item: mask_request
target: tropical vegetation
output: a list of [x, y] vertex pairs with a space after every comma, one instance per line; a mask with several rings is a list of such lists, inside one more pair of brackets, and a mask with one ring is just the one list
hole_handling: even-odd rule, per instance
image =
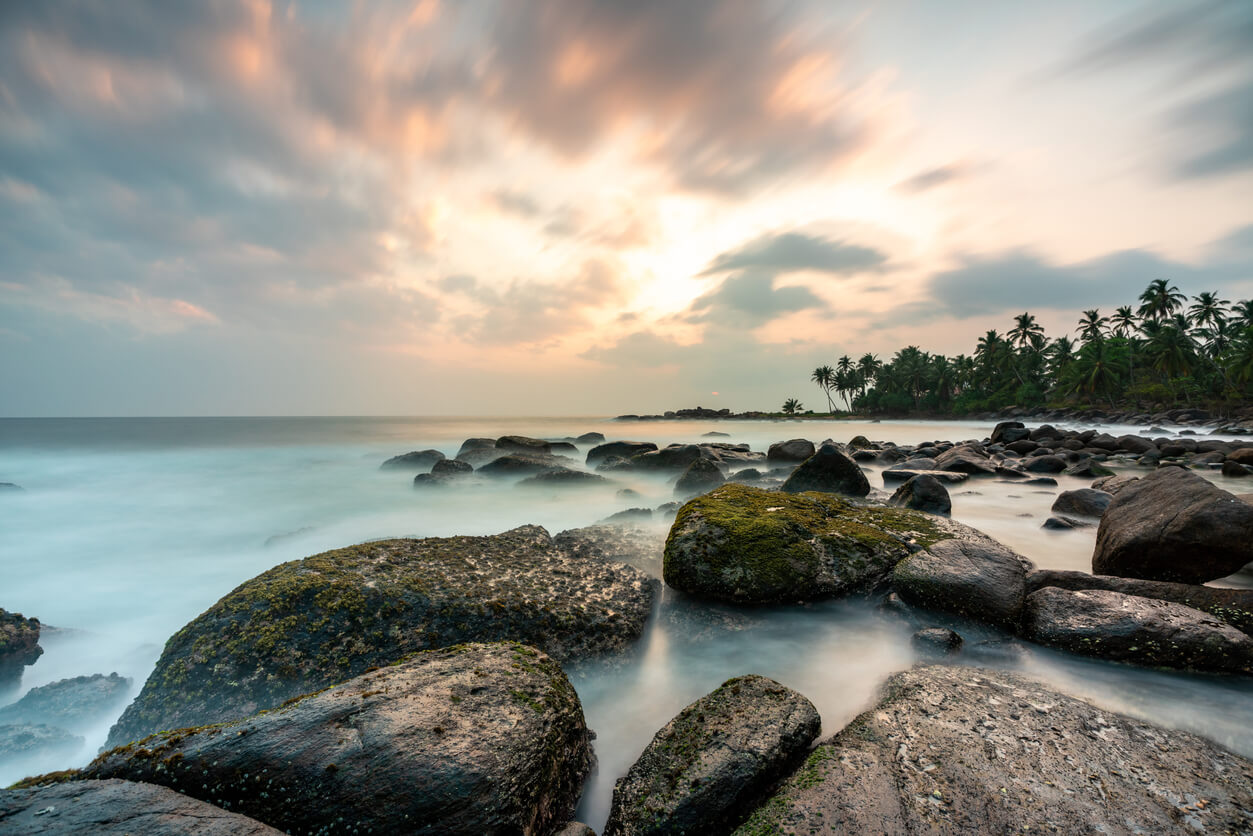
[[1221, 411], [1253, 401], [1253, 299], [1232, 304], [1212, 292], [1203, 292], [1190, 299], [1163, 278], [1151, 282], [1134, 305], [1119, 307], [1108, 317], [1096, 308], [1083, 311], [1073, 332], [1050, 339], [1030, 311], [1017, 315], [1004, 334], [991, 329], [979, 337], [971, 353], [950, 357], [907, 345], [884, 362], [868, 352], [856, 360], [847, 355], [814, 370], [810, 378], [826, 395], [829, 410], [895, 413], [965, 414], [1013, 406], [1056, 406], [1142, 409], [1168, 406], [1201, 407]]

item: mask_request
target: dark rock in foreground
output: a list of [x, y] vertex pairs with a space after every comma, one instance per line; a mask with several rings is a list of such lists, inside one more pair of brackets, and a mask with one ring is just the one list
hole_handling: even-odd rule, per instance
[[111, 715], [121, 708], [127, 697], [132, 683], [130, 679], [113, 673], [108, 676], [100, 674], [66, 679], [31, 689], [17, 702], [0, 709], [0, 723], [45, 723], [73, 730], [80, 730]]
[[1083, 655], [1143, 665], [1233, 673], [1253, 673], [1253, 638], [1206, 613], [1180, 604], [1105, 590], [1075, 591], [1046, 586], [1028, 596], [1024, 605], [1022, 633], [1025, 638]]
[[870, 485], [864, 473], [855, 461], [834, 444], [825, 442], [814, 454], [804, 460], [787, 479], [781, 488], [784, 492], [793, 493], [808, 491], [819, 491], [863, 497], [870, 493]]
[[1253, 635], [1253, 589], [1225, 589], [1206, 586], [1095, 575], [1082, 572], [1054, 570], [1037, 570], [1027, 577], [1027, 594], [1043, 588], [1052, 587], [1073, 590], [1101, 589], [1177, 603], [1206, 612], [1248, 634]]
[[161, 784], [294, 833], [366, 832], [385, 833], [546, 833], [571, 820], [591, 760], [589, 737], [577, 694], [556, 662], [532, 648], [512, 643], [463, 645], [426, 652], [259, 715], [226, 725], [166, 732], [99, 756], [82, 774], [95, 778], [119, 777]]
[[1056, 833], [1246, 833], [1253, 824], [1253, 763], [1187, 732], [1165, 729], [1109, 712], [1010, 673], [931, 665], [890, 676], [877, 705], [813, 752], [799, 771], [736, 832], [745, 836], [764, 834], [1003, 834], [1030, 829]]
[[172, 637], [142, 691], [110, 732], [110, 745], [121, 744], [160, 730], [236, 719], [391, 662], [408, 653], [470, 641], [516, 640], [534, 645], [562, 661], [622, 650], [641, 636], [658, 583], [630, 566], [569, 555], [555, 547], [544, 528], [525, 526], [499, 535], [371, 542], [282, 564], [241, 585]]
[[1092, 561], [1093, 573], [1188, 583], [1202, 583], [1232, 574], [1253, 560], [1253, 507], [1188, 470], [1173, 467], [1157, 470], [1119, 489], [1101, 520]]
[[921, 474], [905, 481], [893, 494], [889, 500], [889, 504], [923, 512], [946, 515], [951, 513], [951, 499], [947, 490], [939, 480], [928, 474]]
[[791, 440], [772, 443], [767, 449], [767, 460], [768, 464], [791, 463], [801, 463], [816, 453], [814, 444], [807, 439], [791, 439]]
[[43, 650], [38, 643], [40, 632], [40, 621], [36, 618], [26, 618], [19, 613], [9, 612], [0, 607], [0, 693], [16, 687], [26, 666], [32, 665], [42, 655]]
[[911, 647], [922, 656], [930, 658], [944, 657], [957, 653], [961, 648], [964, 642], [961, 636], [953, 630], [939, 627], [933, 627], [917, 630], [911, 637]]
[[177, 834], [195, 834], [199, 836], [280, 836], [281, 831], [244, 816], [221, 809], [161, 786], [111, 779], [107, 780], [73, 781], [35, 788], [0, 791], [0, 830], [8, 836], [64, 836], [68, 834], [91, 834], [95, 836], [173, 836]]
[[717, 487], [726, 481], [721, 471], [713, 461], [701, 458], [693, 461], [679, 478], [675, 487], [675, 496], [686, 497], [707, 492]]
[[1075, 490], [1064, 491], [1058, 495], [1051, 508], [1053, 512], [1064, 515], [1071, 516], [1098, 518], [1103, 515], [1113, 498], [1112, 494], [1090, 488], [1083, 488]]
[[710, 493], [687, 502], [678, 512], [665, 546], [664, 577], [669, 586], [698, 597], [740, 603], [770, 603], [815, 600], [865, 590], [884, 579], [899, 560], [915, 549], [952, 536], [939, 519], [903, 509], [857, 506], [830, 493], [789, 494], [769, 491], [729, 482]]
[[987, 537], [944, 539], [900, 561], [892, 573], [893, 587], [907, 603], [931, 609], [954, 613], [977, 620], [1009, 627], [1016, 625], [1026, 594], [1025, 580], [1030, 563], [1007, 547]]
[[442, 452], [432, 449], [420, 451], [414, 451], [396, 456], [385, 461], [379, 468], [385, 470], [429, 470], [435, 464], [446, 459]]
[[625, 777], [615, 784], [612, 809], [602, 836], [635, 836], [689, 833], [711, 834], [726, 833], [740, 823], [820, 733], [820, 717], [808, 699], [770, 679], [752, 675], [732, 679], [687, 707], [657, 733]]

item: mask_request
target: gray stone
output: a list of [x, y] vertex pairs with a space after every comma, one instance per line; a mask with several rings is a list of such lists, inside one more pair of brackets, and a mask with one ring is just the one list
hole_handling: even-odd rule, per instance
[[1101, 517], [1109, 505], [1113, 498], [1112, 494], [1090, 488], [1084, 488], [1069, 491], [1065, 491], [1058, 495], [1051, 508], [1053, 512], [1063, 515], [1096, 518]]
[[1004, 545], [975, 532], [973, 536], [942, 540], [902, 560], [895, 568], [892, 575], [893, 587], [906, 602], [930, 609], [953, 613], [980, 621], [1009, 626], [1016, 625], [1025, 595], [1025, 580], [1031, 564]]
[[903, 483], [893, 494], [889, 500], [889, 504], [925, 512], [946, 515], [951, 512], [951, 501], [948, 491], [938, 479], [928, 474], [923, 474], [912, 478]]
[[677, 481], [674, 492], [676, 496], [686, 497], [707, 492], [727, 481], [721, 471], [713, 461], [706, 459], [697, 459], [691, 463]]
[[801, 463], [783, 484], [782, 491], [790, 493], [817, 491], [835, 493], [861, 497], [869, 494], [870, 486], [865, 474], [857, 464], [835, 444], [824, 443], [816, 452]]
[[767, 452], [767, 462], [771, 464], [784, 463], [797, 463], [802, 462], [814, 455], [816, 451], [813, 443], [806, 439], [793, 439], [788, 441], [776, 442], [770, 445]]
[[108, 676], [100, 674], [65, 679], [31, 689], [17, 702], [0, 709], [0, 724], [47, 724], [75, 731], [82, 731], [96, 723], [116, 715], [128, 698], [132, 680], [113, 673]]
[[387, 460], [379, 467], [383, 470], [420, 470], [429, 471], [434, 464], [447, 458], [442, 452], [432, 449], [420, 451], [414, 451], [396, 456]]

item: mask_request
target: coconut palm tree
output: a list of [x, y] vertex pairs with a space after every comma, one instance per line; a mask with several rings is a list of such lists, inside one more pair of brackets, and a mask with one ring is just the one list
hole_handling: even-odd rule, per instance
[[1215, 292], [1201, 292], [1195, 297], [1195, 301], [1188, 309], [1188, 314], [1191, 321], [1196, 328], [1214, 328], [1220, 323], [1225, 323], [1229, 302], [1219, 299]]
[[1156, 279], [1151, 282], [1139, 298], [1141, 304], [1138, 310], [1139, 316], [1143, 319], [1164, 320], [1182, 307], [1186, 298], [1176, 287], [1169, 285], [1166, 279]]
[[1090, 309], [1085, 311], [1079, 321], [1079, 326], [1076, 331], [1085, 343], [1097, 340], [1102, 340], [1105, 336], [1104, 329], [1108, 321], [1105, 317], [1101, 316], [1098, 309]]
[[1121, 359], [1111, 343], [1103, 339], [1096, 339], [1088, 342], [1080, 350], [1074, 362], [1070, 367], [1071, 373], [1068, 389], [1073, 392], [1090, 395], [1104, 394], [1109, 398], [1110, 406], [1114, 405], [1113, 393], [1118, 387], [1125, 369]]
[[875, 382], [876, 376], [882, 365], [875, 355], [871, 353], [865, 353], [857, 362], [857, 367], [861, 388], [860, 395], [864, 395], [866, 387]]
[[1130, 306], [1122, 306], [1117, 308], [1115, 314], [1110, 317], [1111, 331], [1114, 336], [1126, 338], [1135, 331], [1137, 317]]
[[834, 407], [831, 396], [831, 389], [835, 382], [835, 371], [830, 365], [824, 365], [815, 369], [811, 375], [811, 381], [817, 384], [824, 393], [827, 399], [830, 413], [834, 413]]
[[1020, 349], [1024, 348], [1030, 343], [1032, 335], [1043, 335], [1045, 329], [1036, 322], [1035, 317], [1027, 311], [1014, 317], [1016, 326], [1008, 332], [1007, 336], [1010, 342]]
[[782, 413], [789, 415], [795, 415], [803, 409], [803, 405], [797, 398], [787, 398], [782, 406]]

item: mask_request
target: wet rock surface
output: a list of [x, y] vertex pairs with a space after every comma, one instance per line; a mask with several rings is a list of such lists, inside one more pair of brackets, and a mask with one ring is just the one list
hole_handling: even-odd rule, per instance
[[1014, 674], [961, 667], [928, 666], [890, 676], [876, 705], [812, 752], [804, 764], [736, 833], [741, 835], [835, 833], [1011, 833], [1029, 829], [1060, 833], [1244, 833], [1253, 827], [1253, 763], [1187, 732], [1164, 729], [1101, 709]]
[[807, 439], [792, 439], [786, 441], [776, 442], [768, 446], [767, 454], [767, 462], [771, 464], [788, 463], [801, 463], [816, 453], [815, 445]]
[[121, 708], [129, 693], [132, 680], [114, 673], [107, 676], [100, 674], [66, 679], [31, 689], [17, 702], [0, 709], [0, 724], [17, 723], [43, 723], [78, 731], [107, 718]]
[[726, 481], [721, 471], [713, 461], [701, 458], [692, 462], [679, 478], [675, 486], [675, 495], [681, 497], [687, 497], [706, 492], [715, 488]]
[[889, 504], [923, 512], [946, 515], [951, 513], [951, 499], [947, 490], [939, 480], [928, 474], [922, 474], [911, 478], [898, 487], [889, 500]]
[[432, 449], [418, 451], [413, 451], [393, 457], [387, 460], [379, 467], [383, 470], [430, 470], [432, 466], [446, 458], [442, 452]]
[[1026, 575], [1031, 567], [1028, 561], [1007, 547], [975, 532], [972, 536], [942, 540], [900, 561], [892, 573], [893, 587], [907, 603], [1008, 627], [1016, 625], [1026, 595]]
[[866, 476], [857, 463], [835, 444], [825, 442], [815, 453], [804, 460], [783, 483], [782, 490], [789, 493], [817, 491], [843, 494], [858, 497], [866, 496], [871, 490]]
[[665, 545], [664, 576], [667, 585], [694, 596], [739, 603], [791, 602], [827, 598], [866, 589], [888, 576], [895, 564], [913, 549], [953, 536], [942, 519], [902, 509], [858, 506], [831, 494], [813, 492], [796, 494], [773, 492], [729, 482], [710, 493], [687, 502], [678, 513]]
[[166, 732], [101, 755], [82, 774], [94, 778], [118, 777], [164, 785], [292, 833], [415, 833], [546, 833], [571, 820], [591, 758], [589, 736], [577, 694], [556, 662], [535, 649], [513, 643], [461, 645], [423, 653], [259, 715], [225, 725]]
[[562, 661], [624, 650], [642, 634], [658, 582], [630, 566], [569, 554], [556, 547], [544, 528], [525, 526], [498, 535], [370, 542], [282, 564], [241, 585], [172, 637], [142, 691], [110, 732], [110, 745], [126, 743], [155, 731], [239, 718], [391, 662], [408, 653], [469, 641], [516, 640], [533, 644]]
[[1064, 491], [1058, 495], [1050, 509], [1055, 513], [1067, 516], [1097, 518], [1103, 515], [1113, 498], [1112, 494], [1090, 488], [1084, 488], [1075, 490]]
[[280, 836], [280, 831], [248, 817], [224, 810], [161, 786], [113, 779], [105, 780], [73, 781], [28, 789], [0, 790], [0, 831], [11, 836], [61, 836], [69, 834], [92, 834], [100, 836], [172, 836], [176, 834], [196, 834], [200, 836]]
[[1185, 605], [1106, 590], [1069, 590], [1046, 586], [1027, 596], [1023, 611], [1022, 634], [1027, 639], [1087, 656], [1142, 665], [1232, 673], [1253, 673], [1253, 638], [1206, 613]]
[[38, 644], [41, 626], [38, 618], [27, 618], [21, 614], [0, 609], [0, 694], [16, 687], [26, 666], [34, 664], [44, 651]]
[[820, 732], [820, 717], [807, 698], [765, 677], [751, 675], [731, 679], [714, 691], [688, 706], [656, 734], [626, 775], [616, 783], [610, 817], [603, 831], [604, 836], [641, 836], [645, 834], [726, 833], [736, 826], [798, 759]]
[[1094, 574], [1111, 575], [1188, 583], [1202, 583], [1232, 574], [1253, 560], [1253, 507], [1188, 470], [1173, 467], [1157, 470], [1120, 489], [1106, 510], [1098, 530], [1092, 565]]

